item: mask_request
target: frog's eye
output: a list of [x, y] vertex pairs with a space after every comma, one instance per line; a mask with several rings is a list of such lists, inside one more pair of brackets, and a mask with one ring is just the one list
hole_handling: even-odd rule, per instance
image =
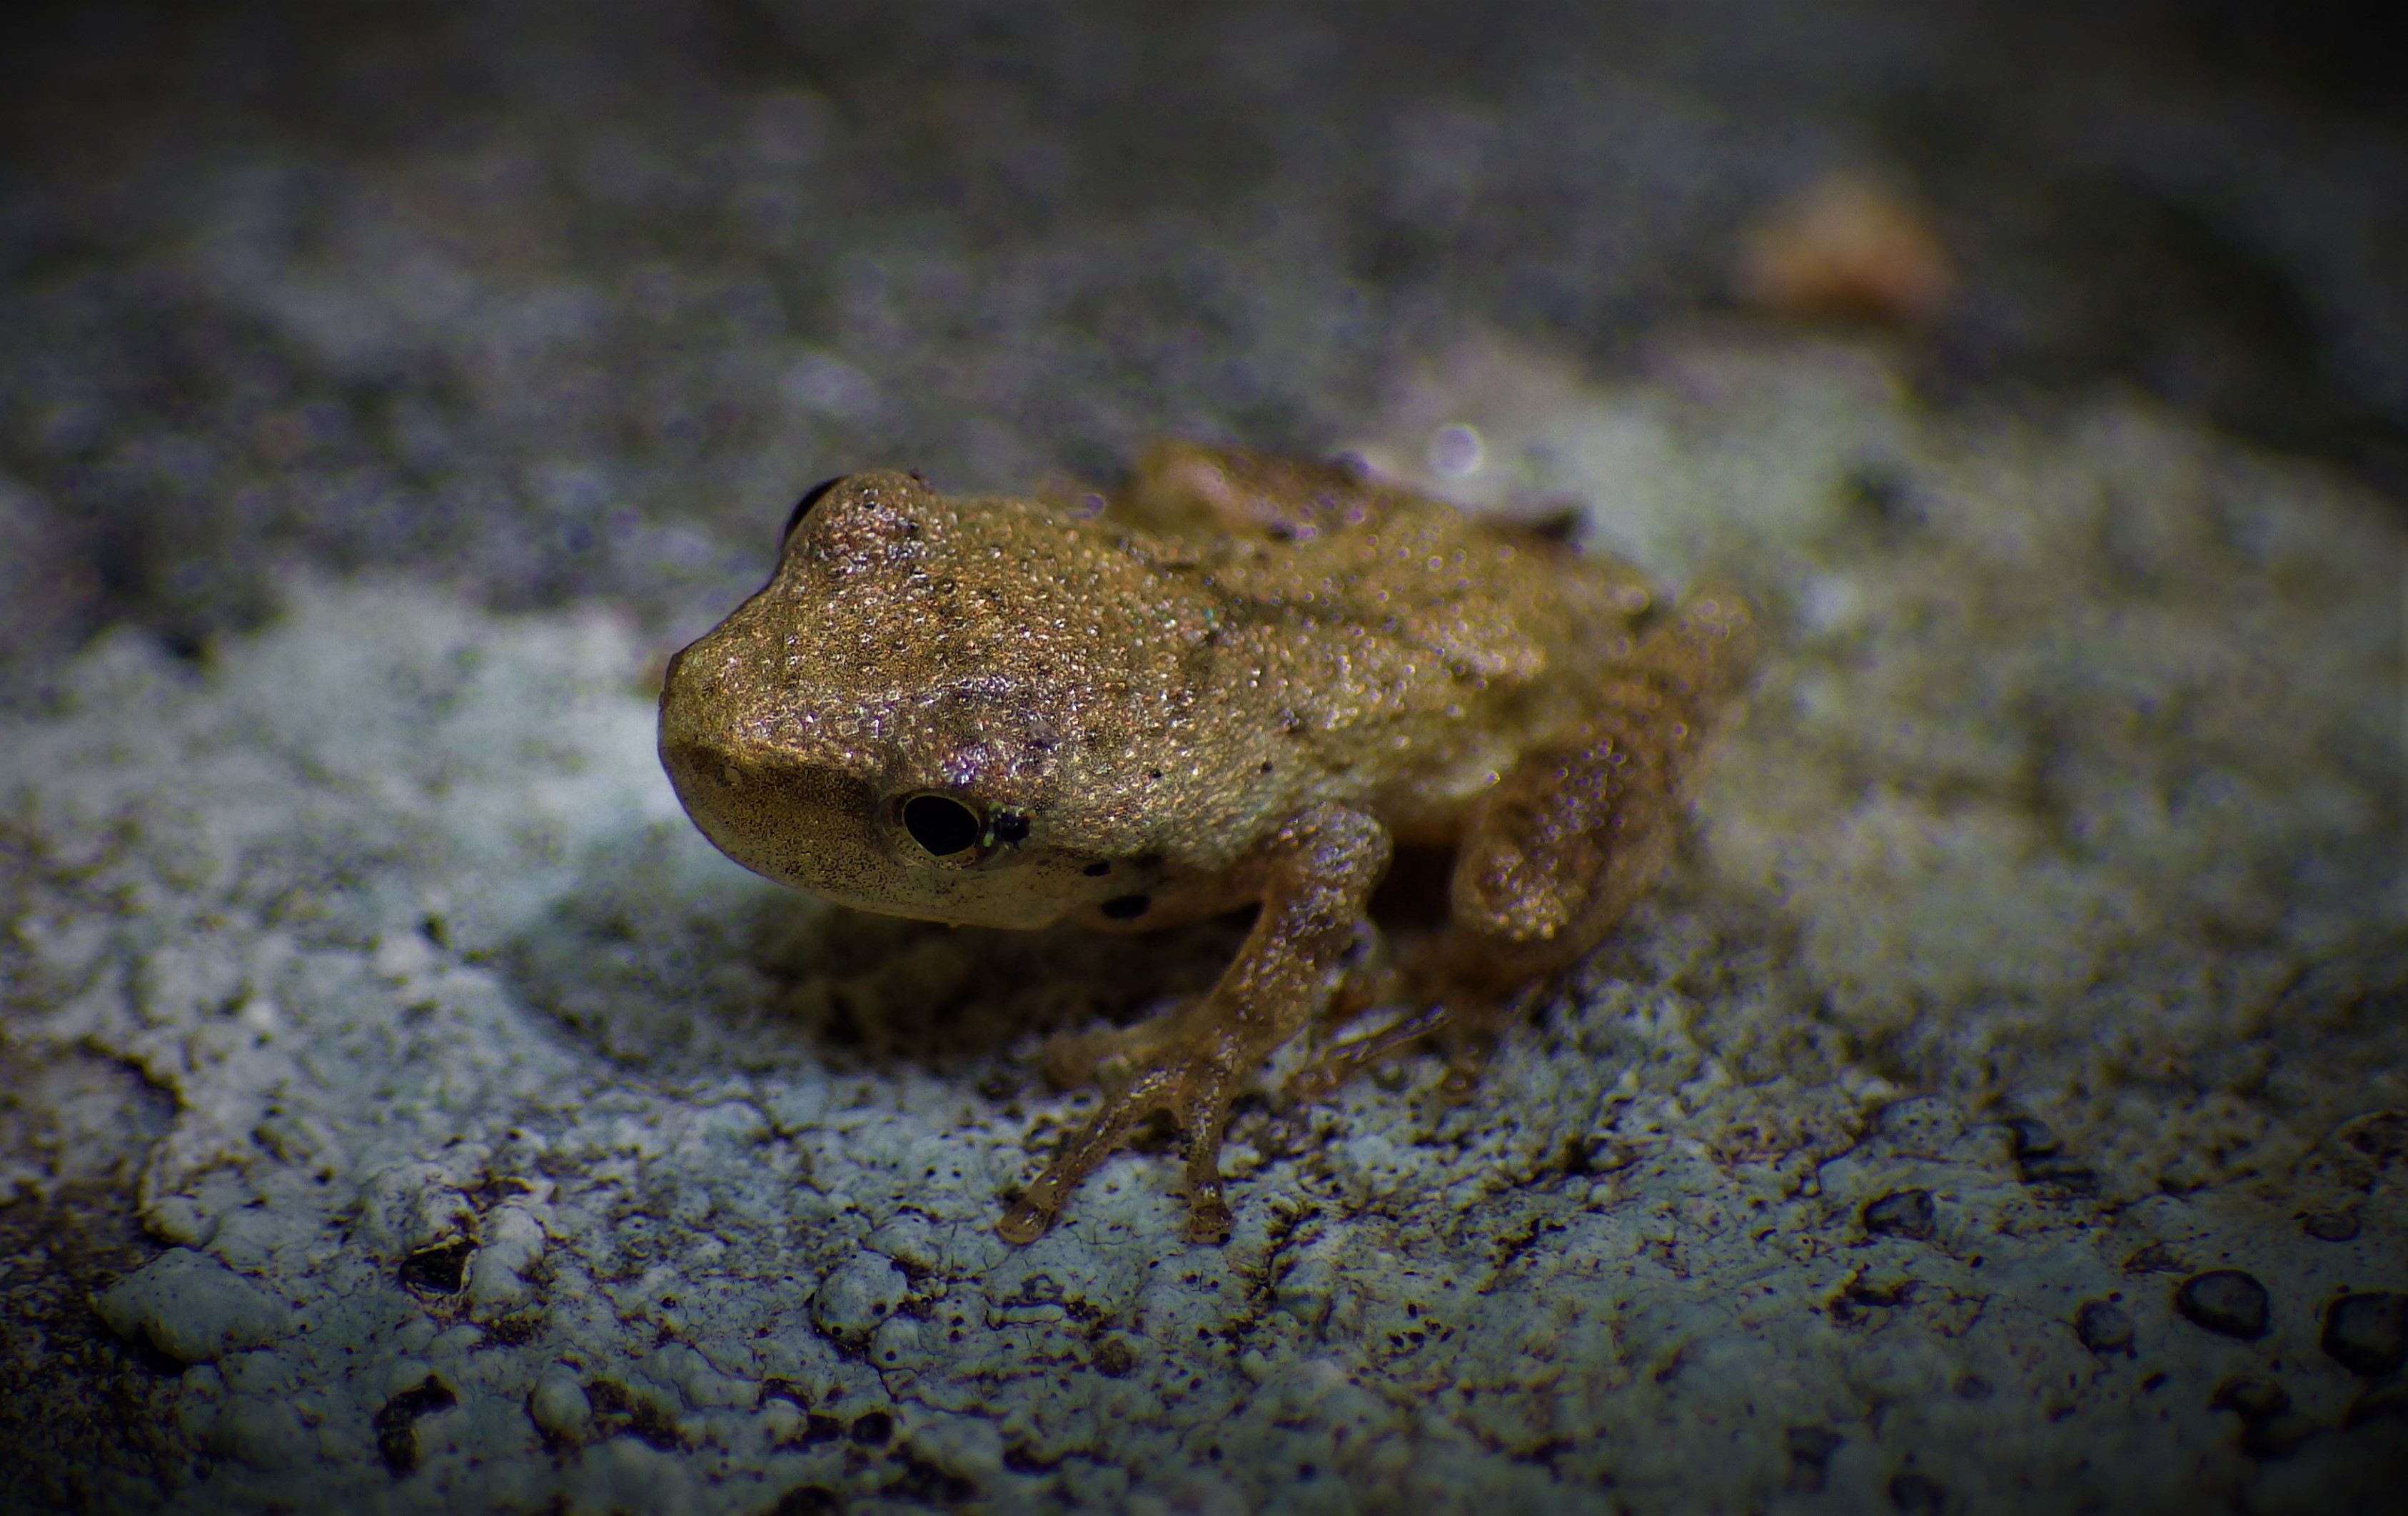
[[973, 849], [980, 841], [984, 827], [979, 816], [968, 807], [948, 795], [924, 793], [907, 799], [900, 809], [903, 826], [915, 842], [932, 856], [941, 859], [953, 857]]
[[837, 476], [815, 485], [806, 492], [793, 508], [779, 536], [779, 543], [781, 550], [803, 520], [826, 494], [848, 476]]

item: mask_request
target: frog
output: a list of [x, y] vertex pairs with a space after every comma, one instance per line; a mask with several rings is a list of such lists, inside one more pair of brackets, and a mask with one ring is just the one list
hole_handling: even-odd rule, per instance
[[[1575, 547], [1558, 523], [1469, 513], [1362, 465], [1173, 439], [1151, 445], [1108, 492], [949, 497], [915, 471], [864, 470], [813, 487], [790, 511], [768, 583], [668, 663], [659, 706], [658, 756], [686, 813], [717, 849], [756, 874], [859, 910], [966, 926], [1148, 931], [1254, 909], [1240, 947], [1211, 989], [1132, 1025], [1054, 1036], [1043, 1057], [1057, 1084], [1099, 1086], [1097, 1105], [995, 1223], [1016, 1245], [1049, 1231], [1080, 1185], [1142, 1126], [1168, 1119], [1183, 1148], [1187, 1237], [1224, 1242], [1235, 1223], [1219, 1167], [1230, 1110], [1277, 1052], [1311, 1030], [1283, 1098], [1323, 1101], [1352, 1075], [1416, 1047], [1444, 1051], [1440, 1097], [1465, 1101], [1514, 1018], [1618, 925], [1671, 857], [1703, 764], [1750, 676], [1758, 619], [1743, 594], [1711, 585], [1668, 604], [1634, 565]], [[1440, 861], [1440, 919], [1405, 952], [1373, 922], [1372, 898], [1398, 851]], [[1353, 1027], [1379, 1007], [1403, 1008], [1366, 1033]]]

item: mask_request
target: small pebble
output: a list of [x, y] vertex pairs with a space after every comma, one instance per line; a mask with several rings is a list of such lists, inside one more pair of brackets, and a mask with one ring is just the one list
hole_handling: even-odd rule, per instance
[[1909, 1189], [1885, 1194], [1869, 1203], [1863, 1210], [1863, 1223], [1869, 1233], [1927, 1240], [1933, 1233], [1936, 1217], [1934, 1205], [1930, 1193], [1922, 1189]]
[[2265, 1287], [2250, 1274], [2231, 1268], [2199, 1273], [2185, 1280], [2175, 1291], [2175, 1307], [2182, 1315], [2205, 1330], [2245, 1340], [2254, 1340], [2267, 1333], [2271, 1316], [2271, 1301]]
[[2050, 1185], [2072, 1193], [2086, 1194], [2095, 1193], [2098, 1181], [2095, 1171], [2087, 1165], [2069, 1154], [2054, 1152], [2032, 1154], [2022, 1160], [2020, 1166], [2021, 1176], [2026, 1182], [2037, 1185]]
[[2263, 1378], [2243, 1375], [2228, 1379], [2219, 1384], [2212, 1397], [2211, 1404], [2216, 1409], [2233, 1410], [2246, 1418], [2273, 1416], [2288, 1409], [2291, 1404], [2290, 1395], [2278, 1384]]
[[2014, 1155], [2020, 1160], [2053, 1155], [2059, 1151], [2060, 1144], [2051, 1128], [2038, 1119], [2030, 1117], [2016, 1117], [2009, 1120], [2006, 1123], [2013, 1144]]
[[2082, 1305], [2077, 1311], [2074, 1325], [2079, 1340], [2092, 1352], [2103, 1355], [2120, 1352], [2129, 1357], [2133, 1352], [2134, 1324], [2129, 1313], [2119, 1305], [2106, 1300], [2092, 1300]]
[[2291, 1397], [2279, 1384], [2256, 1376], [2239, 1375], [2221, 1382], [2210, 1402], [2215, 1409], [2235, 1411], [2243, 1420], [2241, 1445], [2243, 1452], [2260, 1460], [2289, 1457], [2316, 1434], [2319, 1427], [2307, 1418], [2291, 1413]]
[[2078, 1194], [2095, 1192], [2097, 1182], [2094, 1171], [2086, 1165], [2062, 1151], [2062, 1144], [2051, 1128], [2034, 1117], [2016, 1117], [2006, 1122], [2021, 1177], [2026, 1183], [2054, 1186]]
[[2344, 1146], [2380, 1165], [2386, 1166], [2408, 1156], [2408, 1111], [2387, 1110], [2365, 1114], [2345, 1123], [2336, 1135]]
[[577, 1380], [563, 1368], [546, 1374], [529, 1394], [528, 1410], [531, 1418], [548, 1440], [573, 1446], [590, 1437], [594, 1426], [591, 1402]]
[[2316, 1240], [2340, 1243], [2353, 1240], [2359, 1235], [2359, 1222], [2357, 1213], [2352, 1211], [2313, 1213], [2301, 1219], [2301, 1226], [2306, 1235]]
[[2326, 1309], [2321, 1343], [2325, 1352], [2354, 1373], [2371, 1378], [2392, 1373], [2408, 1361], [2408, 1294], [2393, 1292], [2371, 1292], [2344, 1294], [2332, 1301]]

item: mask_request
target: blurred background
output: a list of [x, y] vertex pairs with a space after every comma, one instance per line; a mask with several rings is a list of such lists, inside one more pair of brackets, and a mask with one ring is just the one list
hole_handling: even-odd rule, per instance
[[1830, 313], [1768, 288], [1749, 251], [1815, 185], [1872, 185], [1928, 265], [1869, 313], [1902, 334], [1924, 393], [1941, 402], [2025, 406], [2125, 383], [2408, 497], [2408, 103], [2372, 7], [2230, 0], [1795, 1], [1168, 4], [1104, 0], [483, 0], [473, 4], [79, 4], [15, 13], [0, 60], [0, 639], [10, 699], [32, 698], [55, 657], [107, 622], [136, 622], [188, 653], [261, 617], [289, 565], [408, 571], [507, 608], [604, 597], [666, 636], [695, 633], [764, 573], [773, 532], [804, 485], [859, 465], [910, 464], [950, 489], [1011, 489], [1052, 472], [1108, 478], [1144, 437], [1165, 430], [1326, 449], [1370, 416], [1404, 365], [1479, 332], [1558, 350], [1608, 376], [1673, 328]]

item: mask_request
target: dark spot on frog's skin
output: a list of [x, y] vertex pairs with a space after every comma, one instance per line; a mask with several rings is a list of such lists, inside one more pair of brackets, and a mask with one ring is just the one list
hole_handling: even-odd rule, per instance
[[991, 831], [998, 842], [1008, 845], [1016, 845], [1025, 840], [1029, 832], [1030, 823], [1026, 815], [1016, 812], [1005, 811], [996, 814], [991, 822]]
[[803, 520], [826, 494], [848, 476], [837, 476], [816, 484], [805, 493], [791, 511], [780, 535], [779, 541], [781, 548]]
[[1082, 871], [1086, 877], [1098, 878], [1109, 876], [1111, 872], [1112, 866], [1109, 862], [1097, 862], [1086, 865]]
[[1123, 921], [1135, 920], [1146, 914], [1151, 909], [1151, 896], [1141, 894], [1115, 896], [1103, 902], [1099, 908], [1102, 914], [1111, 920]]

